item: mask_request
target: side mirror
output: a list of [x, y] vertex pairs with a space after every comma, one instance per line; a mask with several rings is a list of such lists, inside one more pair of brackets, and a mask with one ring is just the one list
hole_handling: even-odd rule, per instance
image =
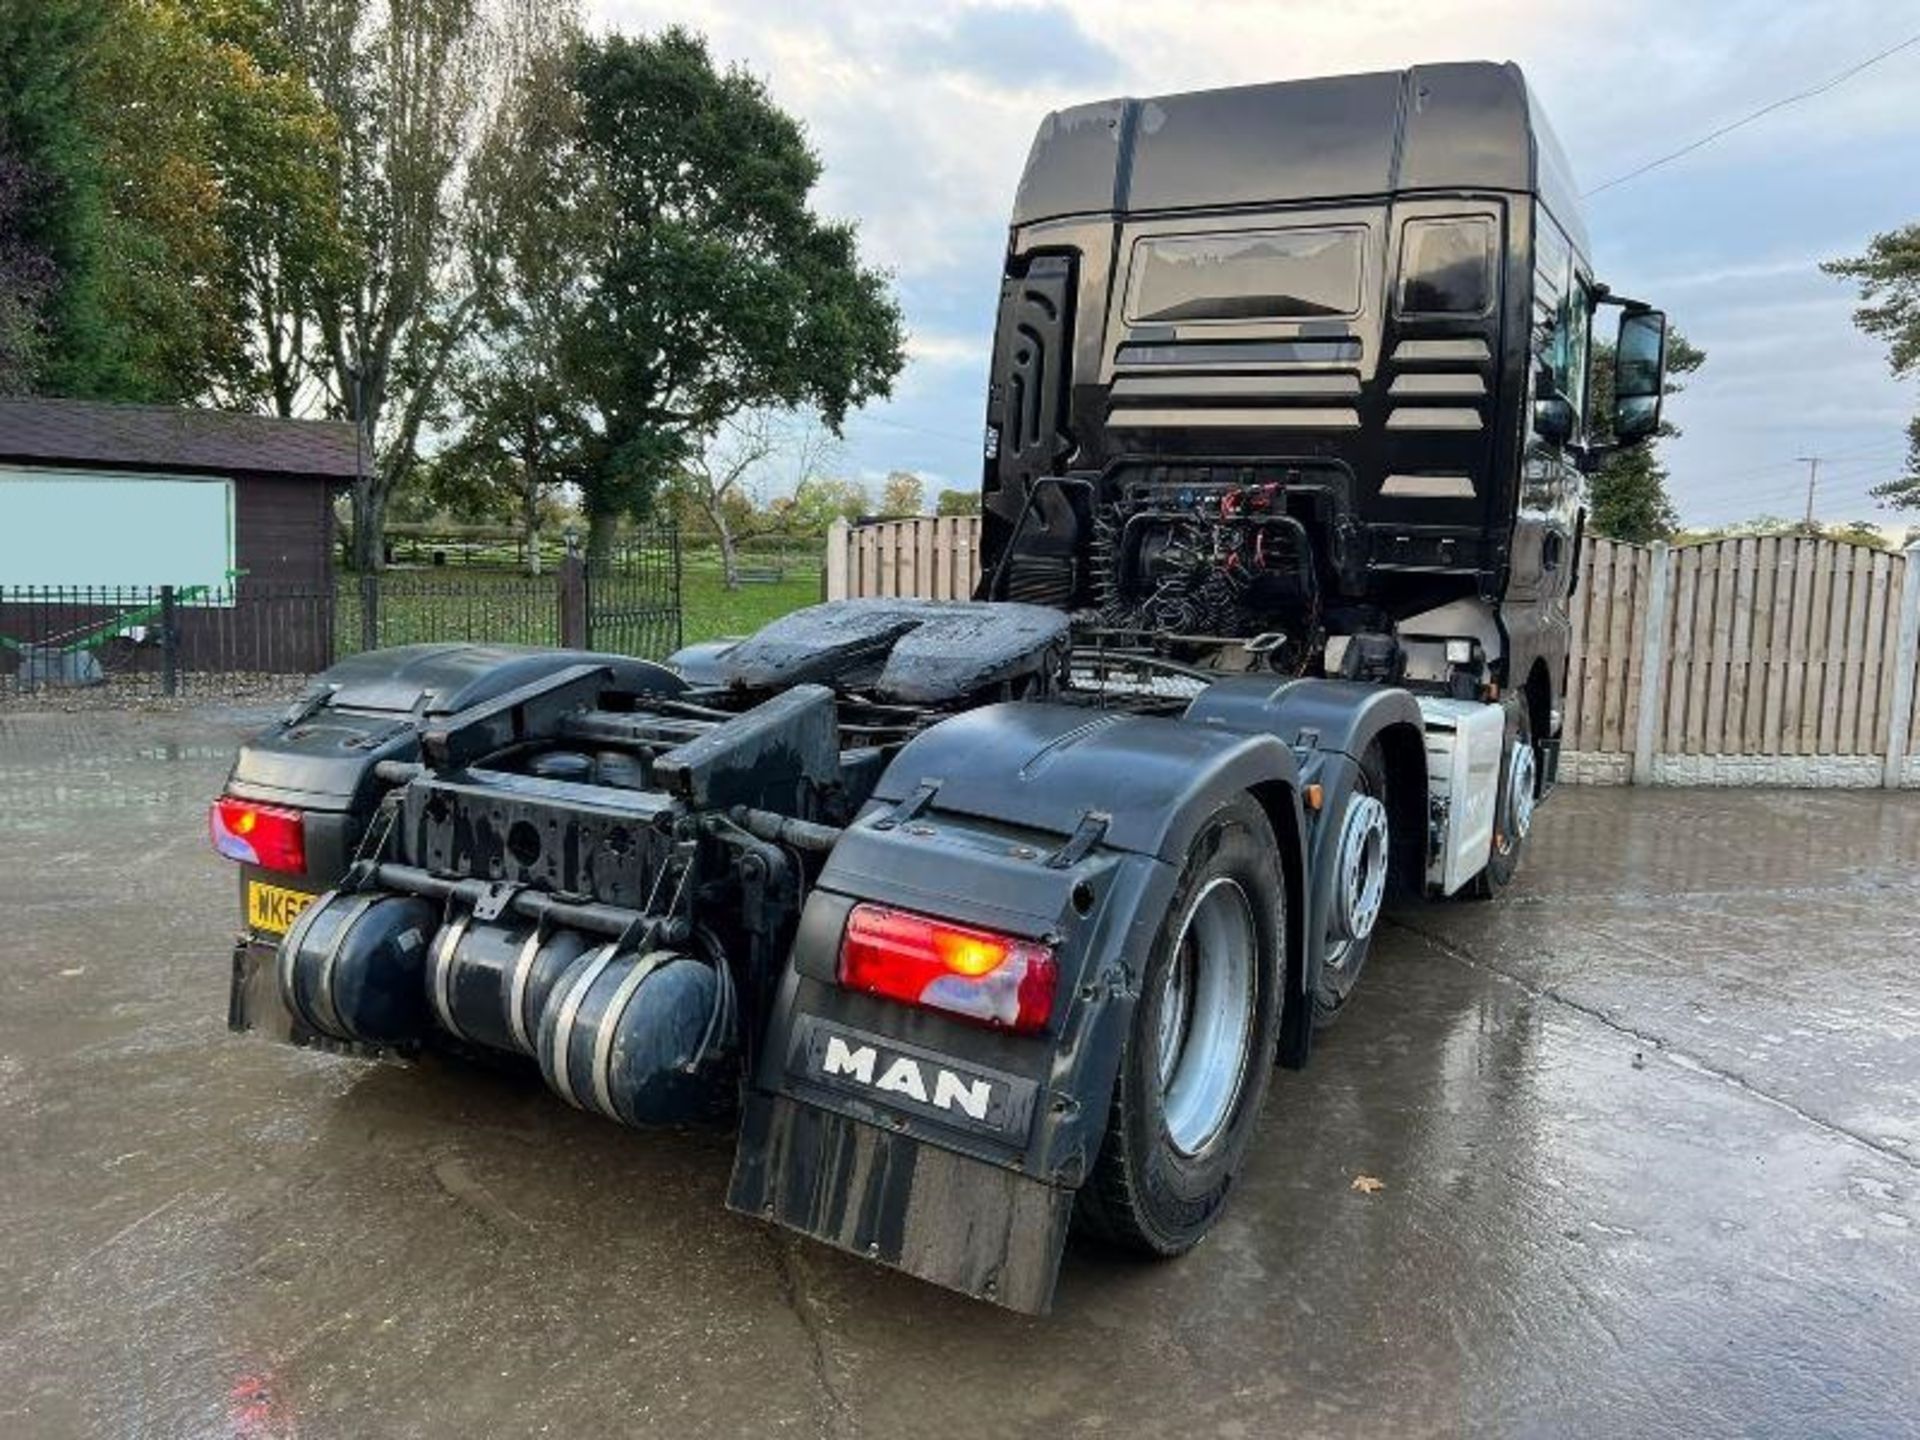
[[1556, 445], [1565, 444], [1573, 435], [1575, 418], [1571, 403], [1566, 397], [1558, 394], [1549, 394], [1535, 400], [1533, 429], [1536, 435], [1545, 442]]
[[1624, 445], [1646, 439], [1658, 429], [1664, 385], [1666, 318], [1663, 312], [1649, 309], [1633, 309], [1622, 312], [1614, 358], [1614, 397], [1612, 423], [1615, 442]]

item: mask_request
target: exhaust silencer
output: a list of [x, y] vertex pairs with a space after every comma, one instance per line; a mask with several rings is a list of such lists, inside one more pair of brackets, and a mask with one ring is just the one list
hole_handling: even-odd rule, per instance
[[436, 1023], [456, 1040], [535, 1058], [550, 1087], [571, 1104], [637, 1128], [720, 1119], [736, 1104], [737, 1000], [728, 967], [664, 949], [640, 953], [541, 922], [507, 925], [479, 921], [466, 909], [441, 927], [442, 906], [433, 900], [384, 891], [330, 892], [309, 906], [281, 942], [276, 962], [282, 997], [290, 1011], [315, 1031], [337, 1040], [396, 1046], [417, 1045]]

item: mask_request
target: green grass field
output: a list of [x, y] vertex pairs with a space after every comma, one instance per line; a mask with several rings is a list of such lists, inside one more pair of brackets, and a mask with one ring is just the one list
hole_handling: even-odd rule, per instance
[[776, 583], [743, 584], [735, 591], [726, 590], [718, 561], [691, 560], [683, 569], [684, 636], [688, 644], [715, 638], [748, 634], [770, 621], [793, 610], [821, 600], [821, 574], [818, 568], [787, 568], [782, 579]]

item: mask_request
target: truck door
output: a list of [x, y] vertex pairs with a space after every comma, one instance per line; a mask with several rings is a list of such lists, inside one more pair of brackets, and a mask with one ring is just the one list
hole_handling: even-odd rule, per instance
[[1592, 283], [1583, 261], [1544, 207], [1536, 207], [1532, 304], [1530, 318], [1525, 444], [1508, 598], [1515, 600], [1564, 601], [1570, 593], [1575, 563], [1574, 547], [1581, 516], [1582, 481], [1572, 450], [1586, 440]]

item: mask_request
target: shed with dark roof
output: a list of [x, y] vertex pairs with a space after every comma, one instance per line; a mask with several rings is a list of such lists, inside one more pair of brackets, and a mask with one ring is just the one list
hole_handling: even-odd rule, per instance
[[[180, 610], [179, 633], [184, 664], [215, 663], [219, 668], [300, 671], [324, 667], [332, 653], [334, 499], [357, 475], [362, 460], [352, 424], [180, 408], [60, 399], [0, 398], [0, 535], [12, 542], [0, 547], [0, 633], [15, 650], [140, 609], [117, 594], [101, 599], [101, 587], [155, 588], [200, 577], [117, 572], [140, 543], [137, 501], [191, 479], [222, 495], [231, 530], [231, 572], [225, 591], [196, 597]], [[74, 574], [5, 574], [44, 559], [31, 527], [64, 485], [72, 495], [121, 496], [125, 502], [92, 504], [83, 524], [48, 538], [47, 547], [74, 558], [55, 565]]]

